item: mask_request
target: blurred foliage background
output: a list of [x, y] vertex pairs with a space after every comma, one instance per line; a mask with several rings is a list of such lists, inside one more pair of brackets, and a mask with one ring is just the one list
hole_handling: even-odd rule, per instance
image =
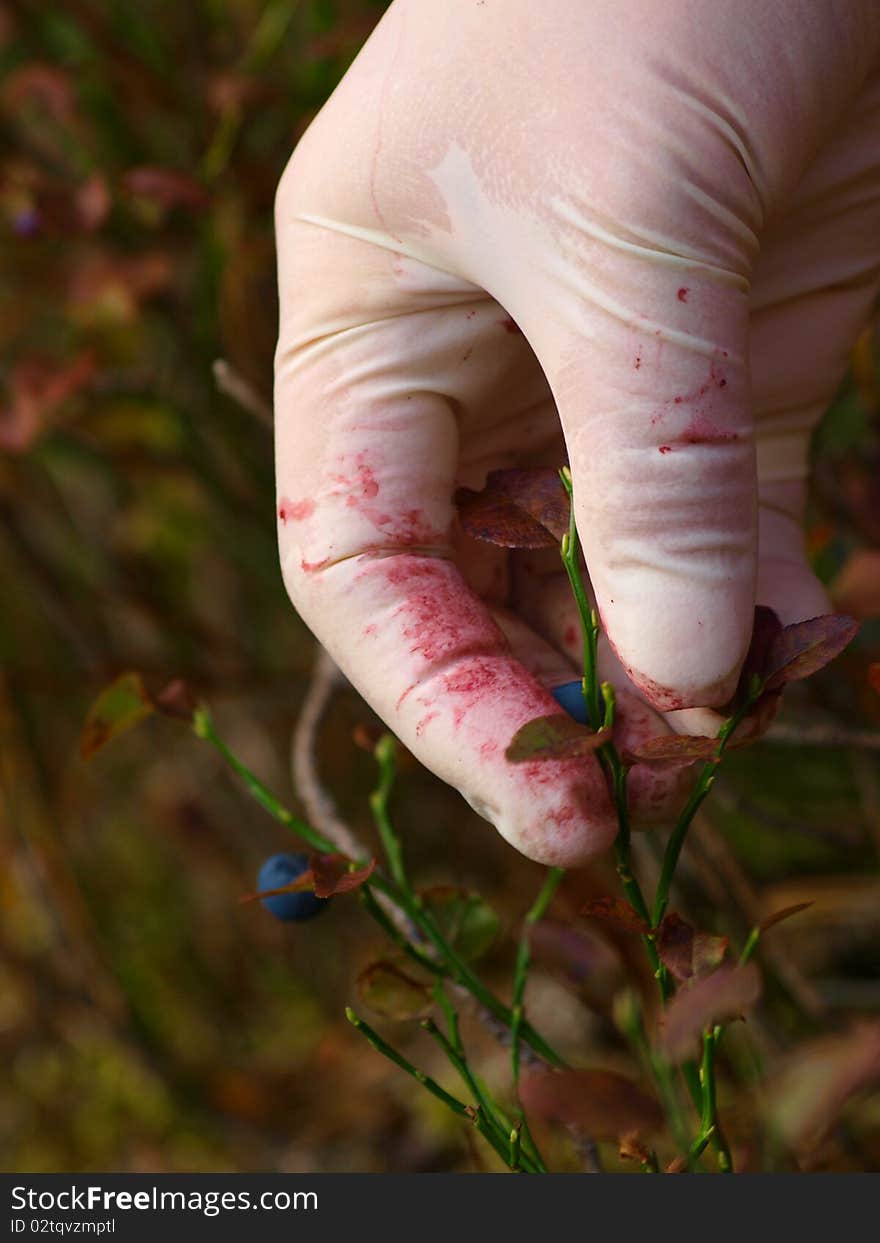
[[[82, 720], [97, 691], [121, 670], [139, 669], [153, 689], [182, 676], [209, 701], [227, 739], [268, 784], [296, 807], [289, 762], [291, 732], [308, 684], [314, 643], [287, 603], [276, 562], [270, 400], [276, 317], [272, 215], [274, 188], [291, 149], [386, 6], [369, 0], [67, 0], [63, 5], [0, 1], [0, 791], [0, 1165], [4, 1170], [473, 1170], [486, 1160], [434, 1104], [365, 1047], [341, 1013], [375, 939], [355, 901], [340, 900], [312, 925], [279, 926], [256, 905], [241, 905], [264, 855], [291, 845], [189, 732], [155, 719], [85, 764], [78, 755]], [[810, 551], [841, 606], [866, 620], [858, 643], [832, 670], [789, 699], [780, 736], [732, 760], [682, 866], [681, 907], [735, 939], [768, 910], [807, 899], [815, 905], [774, 938], [759, 1049], [770, 1069], [790, 1046], [877, 1015], [880, 827], [879, 698], [865, 672], [880, 656], [880, 411], [876, 323], [857, 344], [852, 371], [818, 436]], [[420, 882], [469, 884], [488, 897], [513, 932], [540, 883], [540, 869], [516, 857], [442, 785], [405, 763], [394, 807]], [[530, 1013], [580, 1061], [621, 1057], [607, 1009], [630, 952], [608, 935], [602, 943], [603, 989], [539, 968], [531, 984]], [[339, 693], [321, 731], [320, 771], [345, 816], [367, 837], [373, 760], [352, 738], [371, 716], [351, 691]], [[880, 1168], [880, 1104], [863, 1094], [801, 1162], [803, 1168]], [[568, 880], [553, 912], [573, 924], [582, 899], [612, 887], [602, 866]], [[507, 996], [514, 942], [503, 935], [482, 968]], [[508, 1054], [475, 1027], [481, 1070], [503, 1083]], [[410, 1025], [394, 1034], [442, 1077], [434, 1052]], [[640, 841], [643, 867], [656, 866], [657, 842]]]

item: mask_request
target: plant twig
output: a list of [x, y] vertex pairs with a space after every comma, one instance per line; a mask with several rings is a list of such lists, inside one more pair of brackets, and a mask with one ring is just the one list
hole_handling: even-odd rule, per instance
[[221, 358], [214, 361], [212, 365], [212, 373], [217, 390], [250, 414], [261, 424], [270, 428], [273, 424], [273, 416], [271, 407], [250, 383], [235, 370], [227, 360]]

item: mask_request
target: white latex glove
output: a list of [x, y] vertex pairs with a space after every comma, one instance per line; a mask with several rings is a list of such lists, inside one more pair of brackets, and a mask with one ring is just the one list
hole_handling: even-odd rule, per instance
[[[466, 548], [455, 530], [453, 492], [458, 483], [478, 488], [493, 467], [571, 462], [578, 525], [604, 628], [631, 683], [660, 711], [719, 706], [730, 699], [748, 643], [756, 598], [790, 623], [828, 610], [824, 594], [805, 563], [801, 527], [809, 433], [845, 371], [849, 348], [876, 298], [880, 262], [880, 4], [866, 0], [396, 0], [296, 150], [280, 185], [277, 202], [281, 319], [276, 372], [278, 515], [283, 578], [299, 612], [367, 700], [425, 765], [451, 783], [522, 852], [547, 863], [579, 863], [611, 842], [616, 823], [595, 760], [509, 765], [503, 750], [521, 724], [557, 709], [546, 687], [576, 675], [563, 656], [571, 613], [557, 571]], [[477, 594], [515, 608], [553, 644], [502, 616], [512, 647]], [[662, 802], [671, 787], [642, 773], [633, 790], [638, 812]], [[633, 697], [622, 729], [656, 733], [664, 727]], [[706, 711], [675, 717], [676, 728], [705, 729]]]

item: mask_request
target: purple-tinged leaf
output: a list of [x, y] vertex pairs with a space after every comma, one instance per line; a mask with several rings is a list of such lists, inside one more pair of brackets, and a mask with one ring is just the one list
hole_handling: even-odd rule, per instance
[[845, 649], [859, 631], [859, 624], [854, 618], [836, 614], [828, 614], [785, 627], [772, 645], [767, 660], [765, 675], [771, 688], [808, 677], [824, 667]]
[[678, 992], [663, 1015], [660, 1032], [660, 1049], [664, 1056], [675, 1064], [697, 1055], [703, 1030], [712, 1024], [743, 1016], [757, 1002], [761, 991], [760, 973], [753, 963], [742, 966], [722, 966], [717, 970]]
[[722, 962], [728, 946], [728, 938], [696, 930], [675, 913], [670, 913], [663, 919], [657, 934], [657, 950], [661, 960], [677, 981], [684, 982], [701, 978], [716, 970]]

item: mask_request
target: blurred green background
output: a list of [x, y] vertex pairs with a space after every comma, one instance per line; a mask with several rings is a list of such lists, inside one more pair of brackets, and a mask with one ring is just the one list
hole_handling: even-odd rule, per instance
[[[291, 845], [186, 729], [154, 719], [84, 764], [78, 738], [89, 703], [120, 670], [139, 669], [153, 690], [182, 676], [209, 702], [228, 741], [293, 806], [289, 742], [312, 668], [314, 644], [286, 600], [276, 562], [270, 400], [276, 318], [272, 210], [275, 184], [298, 137], [330, 92], [385, 6], [365, 0], [66, 0], [63, 5], [4, 0], [0, 7], [0, 790], [0, 1168], [7, 1170], [385, 1170], [478, 1168], [482, 1160], [456, 1126], [365, 1046], [341, 1015], [376, 939], [355, 902], [338, 900], [322, 919], [304, 927], [276, 925], [257, 905], [241, 905], [264, 855]], [[734, 936], [758, 913], [810, 897], [816, 903], [797, 931], [780, 932], [774, 970], [781, 979], [768, 1050], [880, 1010], [876, 946], [880, 911], [880, 751], [847, 735], [880, 727], [880, 701], [865, 672], [880, 656], [880, 411], [875, 324], [858, 343], [852, 372], [822, 430], [809, 544], [820, 573], [866, 622], [857, 646], [828, 674], [791, 699], [785, 720], [792, 731], [819, 730], [818, 746], [771, 741], [734, 760], [684, 866], [683, 902]], [[538, 887], [541, 870], [513, 856], [448, 790], [406, 762], [394, 806], [421, 882], [471, 884], [488, 896], [511, 931]], [[352, 738], [371, 716], [351, 691], [340, 693], [320, 734], [320, 771], [346, 817], [367, 837], [373, 760]], [[531, 1008], [571, 1048], [614, 1049], [602, 1004], [538, 971]], [[818, 1162], [863, 1169], [876, 1155], [876, 1106], [866, 1122]], [[611, 884], [601, 870], [571, 880], [560, 901], [564, 912]], [[502, 937], [484, 969], [503, 994], [509, 986], [512, 941]], [[475, 1029], [483, 1072], [502, 1077], [507, 1054]], [[408, 1027], [394, 1036], [432, 1066], [434, 1055]], [[641, 843], [645, 867], [655, 866], [656, 844]]]

